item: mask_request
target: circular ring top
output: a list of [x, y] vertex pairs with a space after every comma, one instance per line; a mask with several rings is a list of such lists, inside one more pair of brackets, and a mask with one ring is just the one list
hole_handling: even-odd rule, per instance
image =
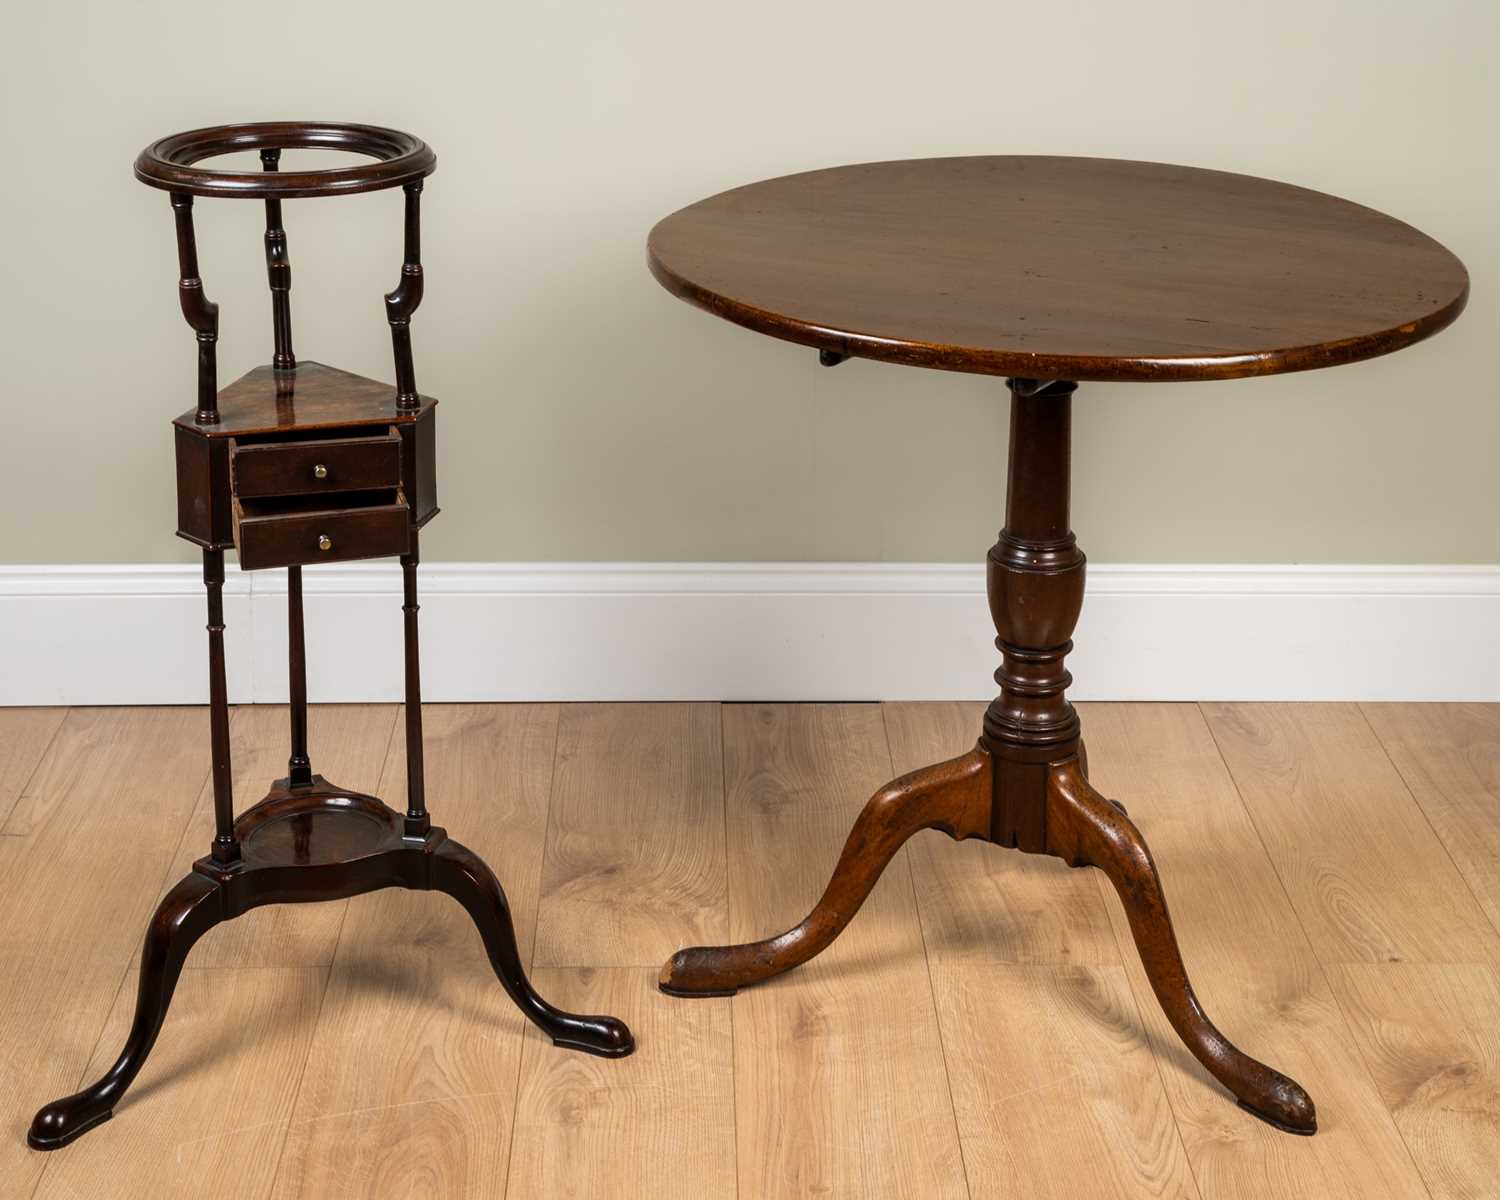
[[[211, 127], [175, 134], [154, 142], [141, 152], [134, 165], [134, 176], [143, 183], [169, 191], [210, 197], [293, 198], [360, 193], [404, 185], [420, 179], [436, 170], [436, 155], [425, 142], [407, 133], [377, 126], [332, 122], [260, 122]], [[369, 156], [377, 161], [348, 167], [286, 172], [209, 170], [195, 165], [202, 159], [240, 151], [290, 148], [340, 150]]]

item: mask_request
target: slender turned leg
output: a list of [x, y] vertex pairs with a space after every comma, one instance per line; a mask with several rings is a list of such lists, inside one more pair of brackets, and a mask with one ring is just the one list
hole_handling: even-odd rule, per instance
[[136, 1009], [126, 1044], [117, 1061], [101, 1079], [88, 1088], [44, 1106], [34, 1117], [28, 1135], [28, 1145], [37, 1150], [59, 1149], [108, 1118], [141, 1069], [159, 1033], [186, 955], [201, 935], [224, 918], [218, 884], [196, 871], [186, 876], [161, 902], [148, 928], [141, 963]]
[[1174, 1030], [1203, 1066], [1236, 1096], [1241, 1106], [1279, 1128], [1302, 1135], [1316, 1132], [1315, 1105], [1298, 1083], [1238, 1050], [1210, 1021], [1195, 995], [1179, 951], [1157, 870], [1141, 834], [1120, 808], [1097, 793], [1084, 778], [1077, 758], [1053, 766], [1047, 806], [1048, 851], [1075, 866], [1094, 865], [1105, 872], [1119, 895], [1152, 989]]
[[288, 763], [288, 785], [294, 787], [311, 785], [312, 777], [307, 738], [307, 693], [302, 581], [301, 566], [288, 567], [288, 644], [290, 719], [290, 751]]
[[761, 982], [804, 963], [827, 947], [847, 926], [900, 846], [915, 833], [928, 828], [939, 828], [955, 839], [988, 836], [990, 820], [991, 763], [989, 754], [977, 749], [957, 759], [910, 773], [887, 785], [868, 802], [850, 834], [827, 888], [811, 913], [787, 933], [760, 942], [722, 947], [696, 947], [678, 951], [663, 967], [658, 986], [668, 994], [687, 996], [731, 995], [740, 987]]
[[477, 854], [448, 838], [432, 854], [432, 887], [454, 897], [468, 912], [482, 935], [494, 972], [522, 1013], [552, 1038], [554, 1044], [606, 1057], [622, 1057], [634, 1052], [634, 1038], [624, 1023], [610, 1016], [582, 1016], [564, 1012], [551, 1005], [534, 990], [521, 963], [508, 902], [495, 876]]
[[405, 832], [408, 837], [424, 837], [430, 828], [430, 818], [425, 806], [425, 793], [418, 635], [418, 611], [416, 574], [419, 558], [416, 531], [411, 531], [411, 553], [402, 556], [405, 677], [405, 719], [408, 807], [405, 819]]
[[[311, 786], [312, 774], [307, 745], [307, 705], [305, 647], [301, 566], [290, 566], [288, 570], [288, 646], [290, 718], [290, 751], [288, 765], [288, 784], [293, 787]], [[291, 273], [280, 198], [266, 198], [265, 203], [266, 226], [264, 238], [267, 274], [272, 303], [273, 329], [273, 370], [278, 373], [295, 371], [296, 361], [292, 346], [290, 307]], [[264, 172], [278, 172], [281, 151], [278, 147], [259, 151]], [[278, 395], [293, 376], [277, 375]]]
[[205, 583], [207, 592], [210, 678], [210, 721], [213, 787], [216, 834], [211, 849], [212, 858], [219, 863], [227, 865], [240, 860], [240, 848], [234, 832], [233, 799], [224, 646], [224, 623], [222, 599], [224, 563], [222, 550], [205, 550], [203, 554]]

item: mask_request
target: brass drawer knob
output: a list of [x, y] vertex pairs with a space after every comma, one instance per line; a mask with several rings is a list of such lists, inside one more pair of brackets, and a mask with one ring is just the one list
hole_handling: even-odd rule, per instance
[[326, 465], [319, 463], [313, 466], [312, 472], [315, 479], [322, 480], [327, 478], [328, 472]]
[[331, 549], [333, 544], [331, 538], [325, 534], [320, 534], [318, 538], [318, 548], [322, 551], [327, 551]]

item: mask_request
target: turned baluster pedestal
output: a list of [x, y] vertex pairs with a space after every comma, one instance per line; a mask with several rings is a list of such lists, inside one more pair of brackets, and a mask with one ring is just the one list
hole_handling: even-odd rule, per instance
[[1194, 994], [1178, 949], [1160, 880], [1142, 835], [1121, 807], [1090, 787], [1078, 716], [1064, 695], [1071, 678], [1064, 664], [1084, 596], [1085, 561], [1069, 526], [1069, 451], [1072, 383], [1012, 379], [1010, 466], [1006, 522], [987, 560], [988, 594], [1003, 666], [995, 673], [1001, 692], [988, 707], [976, 749], [958, 758], [901, 776], [871, 799], [850, 834], [828, 887], [812, 913], [788, 932], [755, 944], [681, 950], [662, 968], [661, 990], [683, 996], [728, 994], [804, 963], [829, 945], [853, 917], [896, 852], [916, 832], [935, 828], [958, 840], [972, 838], [1105, 871], [1120, 896], [1152, 988], [1175, 1030], [1205, 1067], [1253, 1113], [1288, 1131], [1311, 1134], [1316, 1128], [1314, 1104], [1301, 1085], [1238, 1050], [1209, 1020]]

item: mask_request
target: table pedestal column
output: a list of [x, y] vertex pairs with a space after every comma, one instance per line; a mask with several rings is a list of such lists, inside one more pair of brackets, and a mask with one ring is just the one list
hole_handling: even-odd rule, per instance
[[1119, 894], [1153, 991], [1176, 1032], [1199, 1061], [1253, 1114], [1286, 1131], [1309, 1134], [1317, 1129], [1313, 1101], [1296, 1082], [1241, 1052], [1211, 1024], [1194, 994], [1179, 952], [1157, 872], [1143, 838], [1122, 808], [1090, 787], [1077, 714], [1064, 696], [1071, 679], [1064, 664], [1083, 599], [1085, 564], [1069, 525], [1071, 383], [1014, 379], [1006, 524], [988, 557], [987, 586], [1002, 664], [996, 675], [1001, 692], [988, 708], [977, 747], [963, 756], [904, 775], [875, 793], [856, 822], [822, 897], [807, 918], [783, 934], [752, 944], [681, 949], [662, 967], [660, 989], [681, 996], [728, 995], [806, 962], [827, 947], [847, 926], [902, 843], [919, 830], [938, 829], [959, 840], [975, 837], [1026, 852], [1054, 855], [1074, 867], [1093, 866], [1105, 871]]

